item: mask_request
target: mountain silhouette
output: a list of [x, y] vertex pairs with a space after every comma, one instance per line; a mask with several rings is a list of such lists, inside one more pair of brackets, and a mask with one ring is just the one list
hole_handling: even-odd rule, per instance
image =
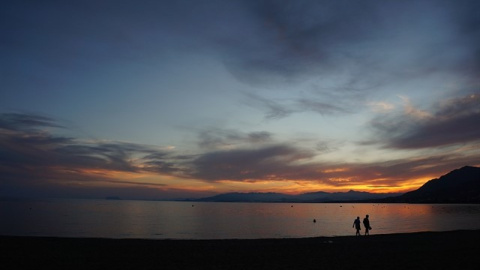
[[399, 193], [377, 193], [361, 192], [351, 190], [347, 192], [336, 192], [332, 193], [324, 192], [319, 192], [305, 193], [297, 195], [292, 195], [280, 193], [259, 193], [255, 192], [247, 193], [226, 193], [196, 200], [196, 201], [215, 202], [293, 202], [341, 202], [354, 201], [379, 199], [399, 195]]
[[470, 166], [466, 166], [459, 169], [454, 170], [439, 178], [430, 180], [417, 190], [409, 192], [399, 196], [376, 200], [376, 202], [409, 203], [480, 203], [480, 168]]

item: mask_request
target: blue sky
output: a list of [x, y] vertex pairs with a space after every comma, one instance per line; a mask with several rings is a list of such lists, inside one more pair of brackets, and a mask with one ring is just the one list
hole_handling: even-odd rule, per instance
[[465, 165], [480, 166], [480, 27], [479, 4], [475, 1], [122, 1], [85, 1], [4, 1], [0, 10], [0, 170], [2, 174], [0, 196], [103, 197], [117, 195], [127, 198], [161, 199], [166, 198], [200, 197], [224, 192], [273, 191], [292, 193], [315, 191], [346, 191], [351, 189], [375, 192], [401, 192], [417, 188], [426, 181]]

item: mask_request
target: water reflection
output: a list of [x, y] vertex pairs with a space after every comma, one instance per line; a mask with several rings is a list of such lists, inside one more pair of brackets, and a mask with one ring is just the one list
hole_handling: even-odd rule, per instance
[[298, 204], [276, 203], [205, 203], [129, 201], [57, 200], [47, 201], [1, 202], [0, 207], [0, 235], [32, 235], [86, 237], [174, 239], [276, 238], [354, 235], [355, 231], [352, 227], [353, 220], [358, 216], [363, 217], [369, 214], [372, 229], [371, 234], [378, 234], [425, 231], [441, 231], [463, 229], [479, 229], [480, 205], [448, 205], [376, 204]]

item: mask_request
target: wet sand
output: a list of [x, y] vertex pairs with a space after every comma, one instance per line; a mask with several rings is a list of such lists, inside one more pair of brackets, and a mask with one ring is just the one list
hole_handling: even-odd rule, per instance
[[477, 269], [480, 264], [480, 229], [470, 231], [432, 232], [364, 236], [326, 237], [293, 239], [225, 240], [151, 240], [129, 239], [71, 238], [34, 237], [20, 237], [0, 236], [0, 256], [2, 269], [156, 269], [404, 269]]

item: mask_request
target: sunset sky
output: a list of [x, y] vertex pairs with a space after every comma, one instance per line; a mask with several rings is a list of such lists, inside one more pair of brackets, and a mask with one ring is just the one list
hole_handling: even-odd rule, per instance
[[480, 1], [457, 0], [405, 1], [261, 1], [257, 0], [163, 1], [82, 0], [76, 1], [36, 1], [2, 0], [0, 12], [0, 197], [55, 197], [102, 198], [109, 196], [136, 199], [198, 198], [226, 192], [271, 192], [296, 193], [322, 191], [406, 192], [461, 166], [480, 166]]

